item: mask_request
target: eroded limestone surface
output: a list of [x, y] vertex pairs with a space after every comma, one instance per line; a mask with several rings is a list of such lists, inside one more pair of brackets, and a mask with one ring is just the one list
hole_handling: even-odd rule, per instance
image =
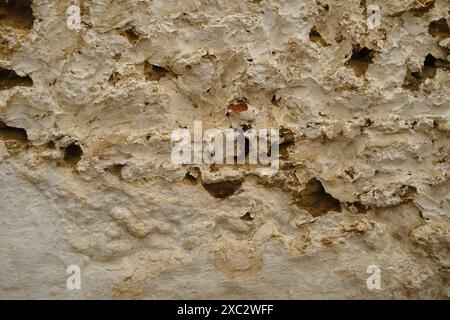
[[[73, 0], [2, 0], [0, 10], [0, 298], [400, 298], [450, 298], [450, 185], [449, 181], [450, 129], [450, 4], [448, 0], [220, 0]], [[204, 128], [280, 128], [280, 170], [272, 175], [261, 175], [253, 166], [240, 165], [173, 165], [170, 160], [172, 131], [177, 128], [192, 128], [194, 120], [202, 120]], [[78, 265], [81, 270], [81, 290], [67, 290], [67, 266]], [[366, 284], [370, 264], [381, 268], [381, 290], [369, 290]], [[68, 5], [81, 6], [81, 29], [67, 28]], [[377, 29], [368, 29], [369, 5], [380, 5], [381, 23]]]

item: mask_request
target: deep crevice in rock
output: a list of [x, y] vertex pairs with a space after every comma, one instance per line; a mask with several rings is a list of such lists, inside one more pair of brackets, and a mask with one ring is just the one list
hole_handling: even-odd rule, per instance
[[434, 21], [432, 21], [429, 25], [428, 31], [430, 35], [437, 38], [442, 39], [449, 37], [450, 37], [450, 28], [448, 23], [446, 19], [445, 18], [441, 18], [441, 19]]
[[139, 39], [140, 37], [139, 33], [133, 28], [131, 28], [124, 31], [123, 31], [121, 35], [127, 38], [130, 43], [134, 45]]
[[63, 160], [68, 163], [72, 165], [76, 165], [80, 160], [83, 154], [82, 148], [81, 148], [77, 142], [74, 142], [67, 146], [64, 151], [64, 155]]
[[417, 197], [418, 193], [417, 187], [405, 185], [400, 188], [399, 192], [398, 192], [401, 199], [402, 203], [409, 202], [413, 200]]
[[28, 138], [27, 133], [25, 129], [19, 128], [11, 127], [5, 124], [4, 122], [0, 121], [0, 139], [5, 140], [11, 140], [18, 141], [23, 143], [27, 143], [29, 141]]
[[306, 209], [309, 213], [315, 217], [325, 215], [330, 211], [341, 212], [340, 202], [336, 199], [326, 192], [321, 182], [313, 177], [306, 185], [304, 190], [299, 193], [296, 197], [296, 201], [299, 206]]
[[366, 47], [362, 48], [357, 47], [357, 48], [353, 50], [353, 53], [350, 59], [347, 63], [347, 66], [353, 69], [353, 70], [358, 77], [363, 76], [366, 72], [373, 60], [374, 56], [374, 52]]
[[242, 216], [240, 218], [241, 220], [250, 222], [251, 221], [255, 220], [254, 219], [250, 213], [251, 212], [247, 212]]
[[144, 74], [147, 81], [159, 81], [163, 78], [167, 76], [171, 76], [176, 77], [176, 75], [169, 69], [161, 66], [150, 64], [149, 62], [145, 62], [144, 67]]
[[328, 46], [328, 43], [324, 40], [319, 32], [318, 32], [316, 27], [315, 26], [310, 30], [309, 37], [310, 41], [314, 42], [323, 46]]
[[227, 198], [236, 193], [240, 188], [244, 180], [240, 179], [238, 180], [229, 180], [217, 182], [209, 183], [202, 183], [202, 184], [206, 191], [212, 195], [213, 197], [223, 199]]
[[438, 68], [448, 71], [450, 71], [450, 62], [440, 59], [435, 58], [432, 54], [428, 54], [424, 61], [424, 65], [421, 71], [415, 72], [410, 72], [406, 75], [403, 87], [407, 88], [414, 91], [417, 91], [422, 83], [427, 79], [433, 79], [435, 76]]
[[22, 77], [18, 75], [17, 74], [14, 70], [10, 70], [2, 68], [0, 68], [0, 90], [7, 90], [17, 86], [32, 87], [33, 83], [32, 79], [28, 76], [24, 76]]
[[188, 183], [189, 184], [193, 185], [197, 185], [198, 183], [198, 179], [189, 172], [185, 174], [184, 181]]
[[0, 0], [0, 25], [5, 25], [17, 29], [28, 30], [32, 29], [34, 20], [33, 12], [31, 7], [32, 1], [30, 0]]

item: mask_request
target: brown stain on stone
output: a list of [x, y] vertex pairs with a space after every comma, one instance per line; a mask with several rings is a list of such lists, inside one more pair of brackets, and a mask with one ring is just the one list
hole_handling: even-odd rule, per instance
[[238, 113], [244, 112], [248, 110], [248, 106], [247, 103], [243, 102], [238, 102], [240, 103], [232, 103], [228, 105], [228, 110], [231, 110]]

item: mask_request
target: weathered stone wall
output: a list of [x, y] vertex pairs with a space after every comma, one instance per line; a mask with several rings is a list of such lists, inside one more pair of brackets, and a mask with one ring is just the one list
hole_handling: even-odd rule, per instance
[[[0, 298], [407, 298], [450, 298], [450, 192], [449, 175], [450, 135], [450, 2], [446, 0], [219, 0], [33, 0], [2, 1], [0, 10]], [[195, 120], [202, 120], [204, 128], [280, 128], [280, 171], [266, 176], [250, 165], [175, 165], [170, 162], [172, 130], [192, 126]], [[78, 265], [81, 271], [81, 290], [67, 290], [67, 266]], [[366, 284], [370, 264], [381, 268], [381, 290], [369, 290]], [[68, 5], [81, 7], [81, 28], [68, 27]], [[367, 21], [373, 13], [366, 9], [375, 4], [380, 6], [381, 21], [377, 28], [370, 28]], [[235, 103], [245, 104], [245, 108], [228, 108]]]

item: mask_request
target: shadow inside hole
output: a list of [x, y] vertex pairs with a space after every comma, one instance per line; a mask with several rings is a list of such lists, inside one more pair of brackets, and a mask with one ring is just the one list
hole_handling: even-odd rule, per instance
[[65, 162], [71, 164], [71, 165], [75, 165], [80, 161], [83, 154], [83, 152], [81, 148], [76, 141], [65, 148], [64, 152], [64, 156], [63, 158]]
[[33, 81], [32, 80], [28, 75], [23, 77], [18, 75], [15, 71], [2, 68], [0, 68], [0, 90], [7, 90], [17, 86], [31, 87], [33, 85]]
[[34, 18], [32, 8], [31, 6], [32, 2], [31, 0], [0, 0], [0, 24], [3, 25], [9, 26], [16, 29], [29, 30], [33, 27]]

